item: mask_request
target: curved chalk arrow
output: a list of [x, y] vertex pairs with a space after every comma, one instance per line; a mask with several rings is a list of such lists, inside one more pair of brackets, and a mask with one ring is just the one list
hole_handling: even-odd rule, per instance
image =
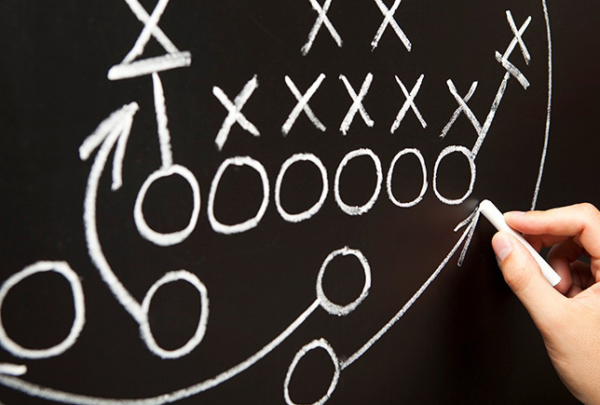
[[117, 143], [117, 148], [114, 156], [112, 176], [113, 176], [112, 189], [117, 190], [122, 186], [122, 165], [124, 157], [126, 144], [129, 137], [134, 116], [139, 109], [138, 103], [133, 102], [114, 112], [98, 126], [95, 132], [86, 139], [79, 149], [80, 158], [85, 162], [97, 148], [98, 151], [89, 175], [84, 203], [84, 225], [87, 245], [89, 254], [94, 264], [98, 269], [102, 278], [116, 297], [119, 302], [131, 315], [139, 323], [144, 322], [146, 317], [141, 304], [134, 299], [113, 272], [102, 250], [98, 235], [96, 220], [96, 203], [100, 178], [112, 149]]

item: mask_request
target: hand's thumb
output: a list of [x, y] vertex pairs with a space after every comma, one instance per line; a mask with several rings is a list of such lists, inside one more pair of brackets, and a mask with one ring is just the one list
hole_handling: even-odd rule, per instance
[[539, 328], [546, 324], [551, 318], [560, 314], [565, 297], [553, 288], [542, 274], [540, 268], [529, 252], [514, 236], [504, 232], [498, 232], [492, 240], [493, 247], [500, 264], [504, 279], [526, 308]]

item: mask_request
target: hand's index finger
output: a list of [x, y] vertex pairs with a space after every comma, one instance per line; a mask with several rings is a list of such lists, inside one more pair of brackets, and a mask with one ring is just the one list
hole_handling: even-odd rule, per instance
[[549, 235], [557, 237], [558, 240], [564, 237], [571, 237], [589, 253], [592, 259], [600, 260], [600, 212], [591, 204], [585, 203], [566, 207], [553, 209], [546, 211], [531, 211], [524, 214], [520, 214], [508, 213], [505, 217], [508, 224], [515, 229], [525, 234], [534, 235]]

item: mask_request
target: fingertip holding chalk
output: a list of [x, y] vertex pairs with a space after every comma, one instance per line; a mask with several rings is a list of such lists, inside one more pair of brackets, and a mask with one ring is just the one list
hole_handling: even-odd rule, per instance
[[489, 200], [485, 200], [480, 203], [479, 208], [480, 213], [484, 215], [498, 231], [508, 232], [521, 242], [525, 248], [529, 251], [540, 267], [543, 275], [554, 288], [561, 280], [561, 278], [556, 272], [522, 236], [514, 230], [507, 224], [501, 211]]

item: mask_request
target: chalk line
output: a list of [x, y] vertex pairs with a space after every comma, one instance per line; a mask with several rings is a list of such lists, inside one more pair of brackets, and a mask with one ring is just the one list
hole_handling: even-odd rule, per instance
[[41, 386], [16, 377], [0, 374], [0, 384], [4, 385], [29, 395], [59, 402], [78, 405], [160, 405], [174, 402], [197, 394], [212, 388], [234, 377], [252, 366], [273, 350], [295, 331], [320, 305], [318, 298], [291, 324], [278, 336], [260, 350], [241, 363], [221, 373], [214, 377], [189, 387], [158, 396], [141, 399], [114, 399], [89, 396], [70, 393]]
[[340, 363], [341, 370], [343, 370], [352, 364], [368, 351], [393, 325], [399, 321], [412, 306], [421, 296], [430, 285], [438, 276], [442, 270], [456, 252], [462, 243], [467, 237], [469, 233], [474, 226], [472, 222], [463, 233], [457, 242], [446, 257], [434, 272], [428, 279], [410, 299], [393, 318], [356, 352], [347, 359]]
[[153, 72], [152, 77], [153, 81], [154, 99], [160, 147], [162, 163], [162, 168], [167, 169], [172, 166], [173, 162], [170, 133], [168, 127], [168, 121], [166, 109], [166, 105], [162, 83], [158, 74]]
[[507, 72], [504, 77], [499, 87], [493, 103], [489, 113], [486, 120], [481, 128], [481, 132], [472, 150], [472, 152], [476, 158], [480, 149], [490, 129], [498, 109], [503, 99], [511, 74]]
[[113, 66], [108, 73], [108, 79], [112, 81], [136, 77], [167, 70], [183, 67], [187, 67], [191, 65], [191, 55], [189, 51], [177, 52], [179, 53], [168, 54], [161, 56], [149, 58], [133, 62], [129, 64], [121, 64]]
[[480, 210], [477, 208], [474, 213], [471, 214], [466, 220], [461, 223], [455, 228], [454, 232], [456, 232], [463, 227], [468, 224], [468, 229], [467, 227], [468, 235], [465, 244], [459, 258], [458, 262], [458, 266], [462, 267], [469, 247], [477, 225], [480, 215]]
[[6, 363], [0, 363], [0, 374], [2, 375], [21, 376], [27, 373], [27, 366], [23, 365], [10, 364]]
[[549, 141], [551, 117], [551, 112], [553, 92], [553, 68], [552, 43], [551, 34], [549, 13], [546, 0], [542, 0], [542, 3], [545, 17], [547, 38], [548, 42], [548, 100], [547, 109], [546, 124], [543, 149], [539, 169], [538, 177], [531, 206], [531, 211], [536, 208], [537, 203], [545, 166]]

